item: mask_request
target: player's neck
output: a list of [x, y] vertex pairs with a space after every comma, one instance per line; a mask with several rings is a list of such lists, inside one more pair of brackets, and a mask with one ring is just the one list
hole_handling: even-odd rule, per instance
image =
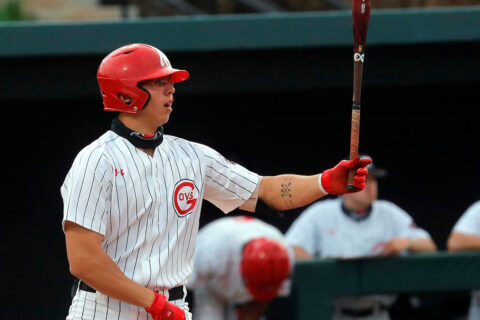
[[119, 120], [128, 128], [139, 133], [144, 134], [154, 134], [157, 130], [158, 126], [154, 124], [151, 124], [141, 120], [133, 115], [125, 113], [120, 113], [118, 117]]
[[111, 130], [120, 136], [127, 140], [134, 146], [145, 152], [151, 156], [153, 156], [155, 148], [157, 148], [163, 141], [163, 127], [158, 127], [154, 134], [144, 134], [133, 129], [129, 127], [118, 118], [117, 118], [112, 121]]

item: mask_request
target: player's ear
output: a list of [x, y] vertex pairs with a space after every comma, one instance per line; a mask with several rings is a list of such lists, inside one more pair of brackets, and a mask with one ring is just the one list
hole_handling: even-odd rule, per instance
[[118, 98], [123, 101], [126, 105], [130, 105], [132, 103], [133, 99], [130, 97], [121, 93], [117, 93]]

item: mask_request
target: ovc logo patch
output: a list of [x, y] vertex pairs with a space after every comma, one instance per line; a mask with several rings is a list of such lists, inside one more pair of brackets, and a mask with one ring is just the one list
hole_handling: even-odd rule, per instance
[[190, 214], [193, 210], [198, 200], [199, 193], [197, 188], [192, 180], [183, 179], [176, 183], [174, 190], [174, 207], [176, 212], [178, 216], [184, 216]]

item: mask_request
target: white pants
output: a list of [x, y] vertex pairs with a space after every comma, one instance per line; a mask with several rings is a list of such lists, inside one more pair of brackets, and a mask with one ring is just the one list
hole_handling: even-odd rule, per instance
[[[109, 297], [98, 292], [92, 293], [77, 289], [77, 291], [72, 301], [67, 318], [67, 320], [98, 320], [96, 319], [108, 320], [112, 319], [119, 320], [152, 320], [152, 318], [148, 312], [143, 308], [120, 301]], [[185, 301], [186, 293], [183, 299], [168, 301], [185, 311], [186, 317], [187, 320], [192, 320], [188, 305]], [[168, 290], [158, 291], [169, 299], [168, 298]]]

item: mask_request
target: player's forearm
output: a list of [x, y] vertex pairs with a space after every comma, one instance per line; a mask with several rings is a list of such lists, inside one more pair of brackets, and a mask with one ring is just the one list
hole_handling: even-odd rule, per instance
[[432, 239], [428, 238], [418, 238], [420, 239], [411, 240], [408, 249], [411, 252], [433, 252], [437, 251], [437, 248], [435, 244]]
[[464, 233], [456, 232], [451, 234], [447, 242], [447, 247], [449, 251], [475, 250], [480, 250], [480, 237], [478, 236], [466, 234]]
[[75, 262], [71, 263], [71, 273], [92, 287], [106, 295], [119, 300], [142, 307], [151, 307], [154, 297], [154, 292], [138, 284], [126, 277], [123, 273], [107, 254], [102, 251], [99, 253], [92, 254], [88, 257], [84, 258], [80, 258]]
[[268, 205], [272, 208], [279, 211], [297, 208], [307, 205], [326, 195], [320, 189], [318, 182], [319, 175], [305, 176], [289, 174], [273, 176], [263, 177], [259, 191], [259, 197]]
[[128, 279], [113, 260], [102, 250], [100, 246], [103, 236], [97, 233], [84, 228], [72, 222], [65, 221], [65, 230], [67, 254], [71, 273], [75, 276], [95, 289], [111, 297], [133, 304], [143, 307], [150, 307], [154, 298], [154, 292]]

